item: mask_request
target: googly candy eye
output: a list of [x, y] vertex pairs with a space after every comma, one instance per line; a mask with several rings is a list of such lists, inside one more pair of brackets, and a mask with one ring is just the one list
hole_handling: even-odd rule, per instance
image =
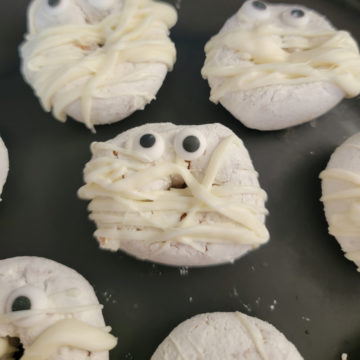
[[[48, 299], [44, 291], [35, 287], [28, 285], [15, 290], [11, 293], [7, 300], [5, 308], [5, 313], [15, 313], [21, 311], [28, 311], [35, 310], [46, 309], [48, 305]], [[40, 321], [46, 315], [34, 315], [32, 316], [30, 312], [29, 315], [23, 318], [17, 318], [14, 322], [17, 326], [24, 327], [29, 327]]]
[[265, 2], [253, 0], [254, 1], [246, 1], [240, 9], [238, 13], [239, 14], [243, 14], [247, 16], [249, 16], [256, 19], [267, 19], [270, 15], [270, 11], [268, 6]]
[[69, 0], [44, 0], [45, 2], [45, 9], [48, 14], [53, 15], [57, 15], [62, 13], [68, 8], [69, 4]]
[[94, 7], [98, 9], [99, 10], [107, 10], [111, 8], [115, 3], [115, 0], [88, 0], [89, 4]]
[[152, 131], [141, 134], [135, 138], [133, 145], [134, 150], [141, 153], [145, 155], [145, 156], [150, 162], [159, 159], [163, 155], [165, 147], [164, 141], [161, 136]]
[[204, 152], [206, 148], [206, 140], [204, 136], [203, 136], [201, 132], [195, 129], [187, 128], [178, 133], [175, 139], [175, 150], [178, 156], [185, 160], [194, 160], [200, 157]]
[[287, 24], [291, 26], [298, 27], [302, 27], [306, 25], [308, 23], [309, 19], [308, 15], [306, 13], [303, 9], [298, 8], [294, 8], [284, 12], [282, 15], [283, 21]]

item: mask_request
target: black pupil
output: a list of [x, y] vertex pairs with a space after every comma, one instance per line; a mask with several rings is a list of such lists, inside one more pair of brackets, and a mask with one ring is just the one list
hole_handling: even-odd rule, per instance
[[183, 141], [183, 148], [188, 152], [192, 153], [197, 151], [200, 147], [200, 141], [198, 138], [198, 137], [191, 135], [192, 136], [187, 136]]
[[267, 8], [266, 4], [260, 1], [254, 1], [252, 4], [254, 8], [258, 9], [259, 10], [265, 10]]
[[11, 310], [14, 312], [19, 311], [30, 310], [31, 308], [31, 302], [29, 298], [25, 296], [18, 296], [13, 302]]
[[48, 0], [48, 5], [51, 7], [55, 7], [59, 5], [61, 1], [62, 0]]
[[295, 9], [291, 11], [291, 15], [294, 17], [299, 18], [306, 16], [305, 15], [304, 11], [300, 9]]
[[156, 140], [155, 136], [152, 134], [144, 134], [140, 139], [140, 145], [145, 148], [150, 148], [155, 145]]

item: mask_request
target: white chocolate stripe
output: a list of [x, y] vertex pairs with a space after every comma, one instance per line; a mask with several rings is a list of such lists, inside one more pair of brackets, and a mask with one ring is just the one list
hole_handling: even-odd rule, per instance
[[[347, 208], [342, 212], [333, 214], [329, 219], [329, 233], [334, 236], [339, 237], [345, 237], [358, 240], [359, 244], [359, 248], [351, 251], [347, 251], [345, 257], [356, 262], [360, 260], [360, 182], [360, 175], [352, 172], [341, 169], [329, 169], [324, 171], [320, 174], [320, 178], [324, 180], [327, 179], [331, 179], [352, 185], [352, 188], [325, 195], [321, 198], [323, 202], [336, 201], [347, 201], [349, 204]], [[357, 148], [359, 147], [355, 146], [353, 147]], [[358, 270], [360, 272], [360, 266]]]
[[88, 305], [72, 307], [60, 308], [52, 308], [32, 310], [27, 310], [8, 313], [4, 314], [0, 314], [0, 324], [9, 324], [20, 319], [43, 314], [72, 314], [79, 313], [96, 310], [100, 310], [104, 307], [99, 304], [95, 304], [91, 305]]
[[264, 345], [264, 339], [259, 329], [254, 325], [250, 323], [242, 313], [238, 312], [236, 312], [236, 314], [252, 340], [253, 343], [256, 349], [262, 360], [268, 360]]
[[266, 243], [268, 239], [264, 236], [263, 238], [255, 236], [253, 232], [245, 228], [216, 225], [201, 225], [190, 227], [183, 229], [178, 228], [168, 229], [162, 232], [158, 230], [143, 230], [139, 231], [127, 230], [120, 230], [116, 228], [104, 228], [99, 229], [95, 232], [95, 236], [99, 238], [107, 238], [114, 239], [120, 242], [124, 239], [136, 241], [151, 241], [152, 243], [173, 242], [179, 242], [179, 238], [191, 236], [194, 240], [192, 241], [199, 241], [207, 243], [230, 244], [235, 244], [248, 245], [254, 248]]
[[91, 325], [76, 319], [66, 319], [57, 322], [53, 325], [45, 330], [28, 348], [26, 348], [21, 360], [45, 360], [49, 358], [58, 351], [58, 349], [64, 346], [91, 352], [101, 352], [108, 351], [114, 348], [117, 343], [117, 339], [106, 331], [106, 329], [97, 328]]
[[339, 180], [352, 183], [356, 185], [360, 186], [360, 175], [353, 172], [341, 169], [330, 169], [323, 171], [320, 175], [320, 179], [329, 178]]

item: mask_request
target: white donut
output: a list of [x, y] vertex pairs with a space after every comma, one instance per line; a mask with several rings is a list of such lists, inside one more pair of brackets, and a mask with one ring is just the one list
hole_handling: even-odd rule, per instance
[[174, 329], [158, 348], [150, 360], [190, 359], [193, 360], [232, 360], [236, 359], [261, 360], [304, 360], [293, 344], [288, 341], [283, 334], [274, 327], [268, 323], [258, 319], [238, 312], [232, 313], [211, 313], [198, 315], [182, 323]]
[[136, 110], [144, 108], [156, 95], [168, 71], [172, 69], [176, 59], [176, 50], [169, 37], [169, 29], [175, 25], [177, 18], [176, 10], [168, 4], [151, 0], [32, 0], [28, 12], [28, 32], [20, 50], [22, 61], [22, 72], [25, 79], [33, 88], [45, 111], [51, 111], [58, 120], [65, 122], [68, 115], [81, 122], [91, 129], [96, 125], [112, 123], [124, 119]]
[[169, 123], [149, 124], [126, 131], [108, 142], [91, 144], [92, 158], [85, 168], [84, 177], [86, 184], [79, 191], [80, 198], [91, 200], [89, 207], [91, 213], [90, 218], [95, 221], [97, 228], [95, 235], [102, 248], [116, 251], [120, 249], [139, 258], [176, 266], [200, 266], [230, 262], [268, 241], [269, 235], [264, 223], [267, 212], [265, 208], [266, 194], [259, 186], [258, 175], [255, 171], [248, 153], [242, 142], [231, 130], [220, 124], [212, 124], [197, 126], [179, 126]]
[[298, 5], [272, 4], [254, 0], [247, 0], [238, 12], [227, 21], [218, 35], [214, 36], [205, 46], [206, 60], [202, 72], [203, 77], [208, 80], [211, 90], [210, 100], [216, 103], [220, 103], [247, 127], [262, 130], [277, 130], [297, 125], [311, 120], [327, 112], [336, 105], [345, 97], [351, 98], [360, 94], [360, 55], [356, 42], [347, 31], [336, 31], [327, 19], [313, 10]]
[[21, 360], [105, 360], [109, 358], [108, 351], [115, 347], [117, 340], [109, 334], [104, 322], [100, 305], [92, 287], [83, 277], [73, 270], [48, 259], [33, 257], [18, 257], [0, 261], [0, 359], [11, 359], [13, 354], [18, 350], [16, 345], [23, 347], [24, 353]]
[[9, 163], [8, 152], [6, 147], [3, 141], [0, 136], [0, 195], [1, 195], [6, 181], [9, 169]]
[[358, 271], [360, 271], [360, 171], [360, 132], [350, 138], [343, 144], [335, 150], [327, 166], [326, 170], [322, 172], [320, 176], [322, 180], [322, 200], [324, 203], [325, 213], [329, 226], [329, 233], [336, 237], [348, 259], [354, 262], [358, 267]]

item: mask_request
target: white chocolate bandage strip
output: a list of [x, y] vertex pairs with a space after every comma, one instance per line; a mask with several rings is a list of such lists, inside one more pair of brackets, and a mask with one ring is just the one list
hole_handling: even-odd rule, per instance
[[[213, 153], [201, 182], [196, 179], [187, 168], [187, 163], [162, 163], [150, 167], [142, 166], [142, 157], [135, 152], [120, 148], [110, 143], [93, 143], [91, 148], [94, 158], [87, 164], [84, 172], [86, 185], [79, 190], [79, 197], [92, 200], [88, 208], [92, 211], [91, 218], [96, 222], [98, 229], [95, 234], [101, 242], [111, 240], [119, 244], [123, 240], [148, 241], [152, 243], [163, 244], [171, 242], [181, 243], [196, 247], [196, 243], [245, 244], [255, 248], [267, 242], [270, 237], [264, 223], [259, 219], [268, 211], [262, 206], [248, 205], [239, 200], [239, 196], [256, 195], [259, 199], [266, 200], [266, 193], [256, 186], [226, 185], [213, 186], [215, 178], [232, 144], [242, 146], [241, 140], [234, 135], [226, 138], [219, 144]], [[147, 184], [162, 178], [180, 175], [186, 185], [184, 189], [175, 189], [151, 191], [142, 190]], [[199, 213], [214, 214], [222, 218], [221, 222], [202, 223], [196, 217]], [[122, 155], [126, 160], [103, 155], [107, 152]]]
[[[32, 20], [36, 10], [41, 4], [43, 0], [35, 0], [29, 14], [30, 23], [26, 41], [21, 48], [21, 54], [23, 58], [22, 71], [25, 78], [33, 87], [43, 106], [46, 111], [53, 109], [54, 116], [61, 121], [66, 121], [66, 110], [69, 105], [81, 98], [82, 104], [82, 113], [85, 124], [92, 129], [91, 114], [92, 99], [100, 96], [98, 89], [122, 82], [135, 82], [144, 78], [156, 76], [140, 70], [130, 72], [124, 77], [114, 79], [113, 75], [118, 65], [126, 62], [135, 64], [142, 63], [163, 63], [171, 70], [176, 60], [176, 51], [174, 45], [168, 37], [169, 29], [177, 22], [177, 13], [169, 4], [148, 0], [125, 0], [122, 11], [108, 16], [99, 23], [95, 24], [64, 25], [51, 27], [38, 32]], [[138, 91], [137, 93], [116, 94], [117, 96], [126, 95], [142, 96], [149, 101], [153, 99], [153, 94]], [[71, 82], [77, 85], [66, 91], [62, 90]]]
[[117, 343], [117, 339], [105, 330], [97, 328], [76, 319], [66, 319], [58, 322], [43, 332], [29, 348], [25, 350], [22, 360], [44, 360], [48, 359], [61, 347], [65, 346], [92, 352], [99, 352], [108, 351], [114, 348]]
[[[343, 90], [347, 97], [354, 97], [360, 94], [360, 56], [358, 47], [355, 41], [347, 31], [310, 32], [305, 30], [283, 28], [274, 25], [267, 24], [259, 26], [252, 30], [237, 29], [220, 33], [212, 38], [206, 45], [206, 61], [201, 73], [205, 79], [212, 77], [220, 77], [223, 81], [219, 86], [212, 88], [210, 99], [216, 103], [223, 97], [229, 93], [272, 85], [293, 85], [321, 81], [333, 83]], [[219, 52], [227, 49], [233, 51], [241, 60], [237, 65], [223, 65], [218, 61]]]
[[[328, 202], [340, 200], [348, 201], [349, 205], [344, 212], [334, 214], [328, 219], [329, 223], [329, 233], [334, 236], [345, 237], [356, 239], [360, 239], [360, 175], [356, 174], [356, 173], [340, 169], [329, 169], [324, 171], [320, 175], [320, 179], [333, 179], [344, 183], [350, 186], [348, 189], [325, 195], [320, 199], [324, 202]], [[360, 261], [360, 250], [358, 251], [351, 251], [346, 254], [346, 258], [355, 262]], [[342, 146], [355, 146], [351, 144], [346, 144]]]

